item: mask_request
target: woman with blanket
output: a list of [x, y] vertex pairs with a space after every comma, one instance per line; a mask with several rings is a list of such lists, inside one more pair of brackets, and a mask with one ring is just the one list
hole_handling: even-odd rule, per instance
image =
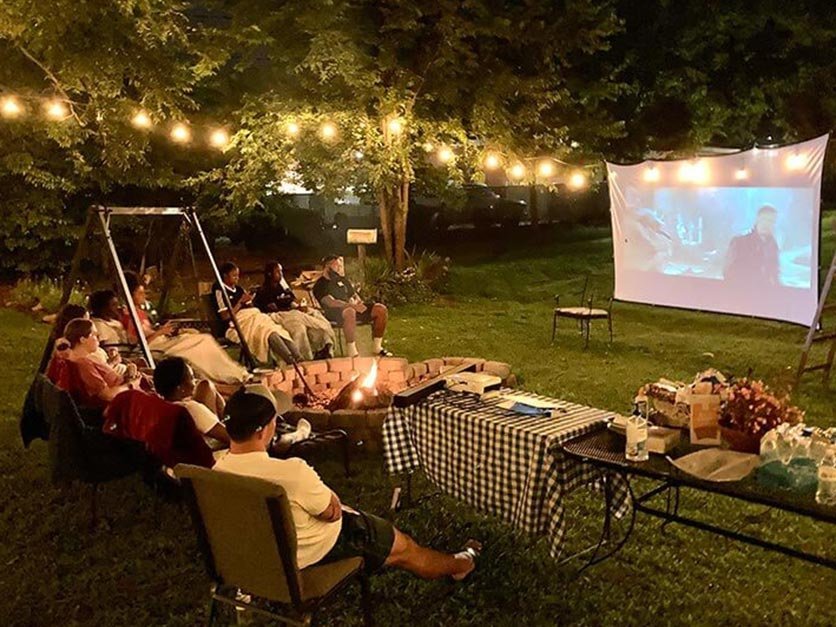
[[[276, 359], [280, 359], [289, 364], [304, 360], [288, 330], [283, 325], [253, 306], [253, 296], [239, 285], [240, 273], [238, 266], [231, 262], [224, 262], [219, 269], [223, 283], [213, 285], [213, 303], [219, 318], [230, 325], [226, 333], [226, 338], [232, 342], [239, 342], [238, 335], [231, 322], [233, 314], [245, 340], [256, 359], [263, 363], [268, 363], [271, 355]], [[231, 313], [227, 306], [223, 293], [225, 291], [232, 308]]]
[[[200, 333], [187, 329], [176, 329], [173, 323], [167, 322], [155, 328], [142, 308], [146, 301], [145, 288], [136, 273], [126, 272], [125, 277], [143, 332], [151, 350], [167, 356], [179, 356], [186, 360], [200, 377], [223, 383], [243, 383], [251, 377], [244, 367], [232, 360], [229, 356], [211, 335]], [[136, 342], [138, 338], [136, 330], [128, 312], [125, 313], [121, 322], [126, 329], [129, 341]]]
[[292, 290], [283, 275], [283, 268], [277, 261], [270, 261], [265, 266], [264, 279], [254, 298], [253, 302], [257, 308], [287, 329], [305, 360], [326, 358], [331, 356], [335, 340], [333, 328], [321, 313], [298, 303]]

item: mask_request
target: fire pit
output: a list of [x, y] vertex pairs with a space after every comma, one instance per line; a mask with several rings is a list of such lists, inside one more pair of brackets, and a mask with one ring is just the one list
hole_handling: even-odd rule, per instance
[[477, 361], [477, 370], [499, 376], [506, 385], [513, 386], [516, 380], [508, 364], [472, 358], [450, 357], [431, 359], [409, 364], [406, 359], [392, 358], [347, 357], [299, 363], [299, 367], [316, 397], [311, 399], [306, 393], [295, 371], [291, 367], [265, 374], [262, 381], [269, 388], [282, 391], [293, 398], [295, 408], [283, 416], [293, 425], [301, 418], [307, 419], [317, 431], [340, 428], [347, 431], [353, 442], [362, 444], [367, 451], [376, 452], [380, 451], [382, 439], [381, 428], [394, 394], [441, 373], [445, 369], [469, 361]]

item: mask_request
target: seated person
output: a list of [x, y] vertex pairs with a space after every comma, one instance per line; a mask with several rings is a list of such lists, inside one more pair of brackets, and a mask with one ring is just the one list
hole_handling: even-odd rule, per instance
[[334, 331], [330, 324], [320, 312], [297, 302], [293, 291], [285, 279], [282, 266], [277, 261], [270, 261], [265, 265], [264, 278], [252, 302], [260, 310], [279, 322], [290, 334], [304, 360], [327, 358], [332, 356], [335, 339]]
[[[191, 368], [184, 359], [177, 357], [165, 358], [157, 364], [154, 373], [154, 387], [158, 394], [168, 401], [184, 406], [192, 418], [196, 427], [205, 437], [209, 446], [214, 450], [228, 447], [231, 442], [226, 428], [219, 418], [225, 414], [225, 401], [210, 381], [204, 380], [196, 382]], [[294, 443], [306, 439], [311, 431], [311, 424], [306, 420], [301, 418], [295, 430], [284, 434], [281, 439], [284, 450]]]
[[226, 408], [226, 425], [231, 441], [230, 450], [218, 459], [213, 469], [275, 482], [285, 489], [288, 499], [297, 535], [297, 564], [300, 569], [318, 563], [325, 563], [353, 556], [362, 556], [370, 572], [387, 565], [401, 568], [427, 579], [449, 576], [456, 580], [464, 579], [475, 567], [475, 561], [482, 546], [471, 539], [462, 552], [452, 555], [443, 553], [421, 546], [386, 520], [342, 505], [336, 494], [325, 485], [314, 470], [303, 460], [296, 458], [283, 460], [270, 458], [267, 451], [276, 431], [276, 407], [271, 392], [263, 386], [255, 385], [241, 388], [230, 398]]
[[313, 294], [320, 304], [327, 319], [341, 325], [346, 337], [348, 356], [353, 357], [359, 354], [356, 345], [356, 323], [371, 323], [373, 332], [373, 354], [383, 356], [391, 356], [391, 353], [382, 348], [382, 343], [388, 319], [388, 311], [385, 305], [379, 303], [363, 302], [353, 286], [345, 276], [343, 257], [335, 255], [329, 255], [323, 259], [323, 274], [316, 282], [313, 288]]
[[[232, 326], [231, 315], [223, 295], [225, 291], [246, 341], [258, 359], [266, 362], [269, 353], [289, 364], [304, 360], [291, 336], [283, 326], [266, 316], [259, 316], [260, 312], [253, 306], [253, 296], [240, 286], [240, 270], [236, 264], [226, 261], [218, 268], [222, 278], [222, 285], [215, 283], [212, 288], [213, 300], [218, 317]], [[242, 310], [252, 309], [245, 315], [239, 315]], [[234, 342], [235, 337], [229, 337]]]
[[[197, 332], [191, 329], [180, 329], [170, 321], [156, 327], [152, 324], [147, 314], [142, 308], [146, 303], [145, 286], [134, 272], [126, 272], [124, 276], [133, 302], [136, 309], [142, 331], [152, 351], [162, 353], [165, 357], [178, 356], [186, 359], [202, 378], [225, 383], [241, 383], [252, 378], [245, 368], [233, 360], [211, 335]], [[138, 341], [138, 334], [128, 311], [124, 312], [122, 322], [130, 342], [134, 343]]]
[[72, 363], [76, 372], [55, 383], [65, 388], [82, 407], [102, 409], [117, 395], [126, 389], [139, 388], [140, 382], [135, 368], [129, 368], [125, 375], [121, 376], [114, 370], [93, 357], [99, 346], [98, 335], [90, 319], [78, 318], [68, 322], [64, 332], [64, 338], [69, 342], [69, 350], [66, 354], [66, 360]]
[[106, 289], [93, 292], [89, 298], [90, 316], [99, 334], [100, 343], [104, 345], [115, 345], [128, 343], [126, 330], [121, 321], [124, 315], [123, 309], [116, 294], [113, 290]]

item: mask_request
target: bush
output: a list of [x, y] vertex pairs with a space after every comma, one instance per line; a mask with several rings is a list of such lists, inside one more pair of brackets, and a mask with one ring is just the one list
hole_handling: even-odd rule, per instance
[[449, 260], [431, 252], [423, 252], [419, 255], [407, 254], [407, 267], [401, 272], [394, 271], [383, 258], [367, 257], [364, 268], [360, 268], [359, 262], [352, 260], [348, 262], [347, 273], [352, 280], [364, 284], [363, 293], [364, 298], [371, 299], [390, 305], [400, 305], [410, 303], [430, 302], [446, 286], [449, 275]]
[[[19, 306], [29, 308], [34, 308], [38, 306], [45, 311], [54, 313], [58, 310], [63, 291], [63, 287], [60, 281], [44, 277], [40, 278], [31, 278], [27, 277], [17, 282], [11, 291], [11, 302]], [[80, 284], [73, 286], [69, 302], [73, 304], [86, 305], [86, 296]]]

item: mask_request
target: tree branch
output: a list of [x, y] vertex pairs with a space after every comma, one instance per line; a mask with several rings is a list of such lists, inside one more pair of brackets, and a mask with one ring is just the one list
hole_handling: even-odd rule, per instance
[[74, 103], [65, 90], [58, 79], [53, 72], [26, 49], [23, 45], [16, 43], [15, 46], [24, 56], [39, 68], [53, 85], [58, 92], [67, 103], [72, 116], [80, 126], [85, 126], [76, 111], [74, 107]]

